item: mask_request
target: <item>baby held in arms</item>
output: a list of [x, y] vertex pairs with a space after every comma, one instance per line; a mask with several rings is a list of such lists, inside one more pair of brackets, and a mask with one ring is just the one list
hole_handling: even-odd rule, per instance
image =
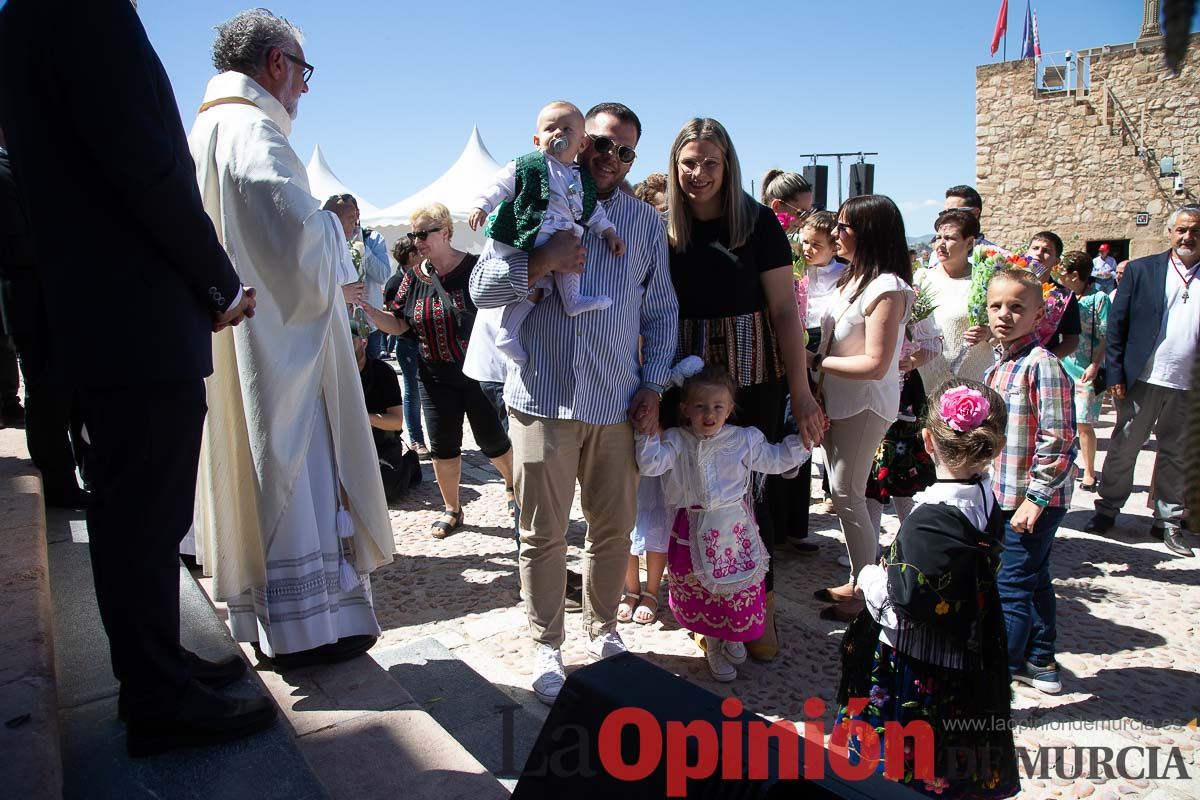
[[[487, 222], [484, 231], [489, 239], [480, 260], [496, 255], [503, 258], [541, 246], [557, 231], [567, 230], [582, 238], [585, 228], [604, 239], [612, 256], [623, 257], [626, 247], [598, 200], [591, 176], [574, 161], [587, 145], [582, 112], [572, 104], [557, 100], [540, 109], [533, 141], [538, 149], [508, 163], [497, 176], [496, 181], [476, 202], [468, 221], [472, 231]], [[556, 272], [535, 282], [527, 298], [505, 307], [496, 343], [499, 350], [519, 365], [527, 362], [527, 355], [518, 338], [520, 326], [542, 296], [556, 291], [568, 316], [610, 308], [612, 300], [608, 297], [582, 295], [580, 274]]]

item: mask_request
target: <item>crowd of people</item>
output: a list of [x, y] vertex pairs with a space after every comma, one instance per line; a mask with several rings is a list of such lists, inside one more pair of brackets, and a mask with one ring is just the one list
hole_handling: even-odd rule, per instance
[[[97, 45], [119, 91], [103, 95], [106, 117], [123, 121], [101, 137], [85, 113], [102, 98], [34, 42], [57, 4], [11, 0], [0, 13], [0, 120], [12, 150], [6, 223], [19, 219], [27, 242], [50, 236], [65, 197], [99, 245], [87, 267], [25, 248], [21, 264], [59, 334], [41, 345], [45, 373], [74, 378], [58, 391], [57, 433], [67, 447], [73, 413], [86, 430], [89, 534], [97, 590], [133, 756], [241, 737], [272, 723], [267, 700], [234, 700], [214, 690], [245, 670], [241, 661], [210, 663], [180, 648], [176, 559], [183, 536], [228, 608], [231, 631], [278, 670], [360, 656], [380, 636], [369, 573], [391, 561], [395, 544], [386, 506], [420, 478], [417, 456], [429, 456], [445, 510], [427, 534], [442, 539], [465, 525], [460, 485], [464, 421], [501, 477], [519, 538], [519, 574], [532, 642], [532, 691], [552, 704], [566, 681], [561, 652], [570, 588], [566, 534], [577, 488], [587, 526], [579, 603], [587, 653], [594, 661], [626, 651], [618, 623], [654, 621], [664, 572], [672, 615], [694, 635], [714, 680], [734, 681], [747, 657], [770, 663], [781, 650], [774, 586], [777, 549], [819, 553], [806, 539], [814, 450], [820, 447], [827, 489], [845, 541], [846, 581], [814, 590], [825, 618], [848, 621], [840, 702], [870, 696], [870, 721], [929, 719], [938, 741], [937, 777], [913, 788], [941, 795], [950, 754], [985, 748], [995, 770], [956, 778], [964, 795], [1008, 797], [1018, 788], [1011, 733], [966, 734], [951, 718], [1008, 718], [1010, 680], [1058, 693], [1051, 553], [1083, 462], [1081, 489], [1098, 495], [1088, 531], [1108, 531], [1131, 493], [1134, 458], [1155, 432], [1154, 527], [1171, 553], [1187, 556], [1182, 424], [1200, 320], [1188, 290], [1200, 264], [1200, 207], [1184, 206], [1169, 216], [1167, 251], [1120, 265], [1065, 249], [1053, 231], [1038, 231], [982, 286], [976, 268], [982, 235], [983, 198], [968, 185], [948, 189], [929, 266], [913, 263], [900, 210], [886, 195], [853, 196], [834, 212], [814, 208], [812, 189], [797, 172], [769, 171], [758, 199], [746, 194], [734, 140], [717, 119], [692, 118], [676, 134], [663, 172], [628, 186], [643, 127], [626, 105], [550, 103], [537, 116], [535, 151], [513, 161], [482, 194], [468, 221], [490, 237], [479, 257], [454, 247], [455, 217], [439, 202], [420, 207], [390, 254], [380, 233], [362, 227], [355, 197], [314, 198], [288, 136], [312, 73], [294, 25], [260, 8], [218, 25], [212, 80], [187, 138], [162, 69], [129, 3], [105, 0], [58, 21]], [[1118, 413], [1104, 468], [1097, 473], [1095, 428], [1107, 395]], [[149, 280], [155, 295], [138, 318], [127, 314], [129, 287]], [[60, 76], [71, 103], [47, 104], [39, 95], [46, 71]], [[880, 548], [882, 508], [891, 503], [902, 525], [890, 548]], [[42, 387], [59, 385], [26, 372], [31, 418]], [[147, 237], [129, 237], [124, 215], [133, 213]]]

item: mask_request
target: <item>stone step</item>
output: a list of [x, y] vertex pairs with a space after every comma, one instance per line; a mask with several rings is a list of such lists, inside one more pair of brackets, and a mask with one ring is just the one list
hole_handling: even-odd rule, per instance
[[[412, 664], [412, 653], [384, 651], [384, 664], [376, 660], [374, 649], [370, 658], [356, 658], [343, 663], [277, 672], [265, 670], [257, 673], [295, 732], [296, 742], [319, 779], [333, 797], [376, 800], [507, 800], [510, 792], [474, 754], [487, 753], [473, 742], [470, 748], [461, 743], [400, 684], [384, 665]], [[430, 686], [402, 668], [398, 673], [421, 688]], [[243, 651], [252, 662], [255, 658], [250, 645], [244, 644]], [[499, 726], [492, 735], [498, 739]]]
[[[170, 798], [184, 800], [193, 798], [319, 800], [329, 797], [305, 759], [289, 726], [281, 723], [260, 734], [222, 746], [180, 750], [150, 758], [132, 760], [126, 756], [124, 725], [117, 719], [117, 684], [109, 663], [108, 642], [96, 607], [86, 529], [82, 514], [51, 510], [47, 517], [60, 728], [62, 736], [63, 796], [67, 798]], [[180, 570], [181, 639], [185, 647], [208, 659], [221, 659], [241, 653], [205, 595], [182, 564]], [[248, 697], [265, 692], [254, 672], [222, 691], [230, 696]]]

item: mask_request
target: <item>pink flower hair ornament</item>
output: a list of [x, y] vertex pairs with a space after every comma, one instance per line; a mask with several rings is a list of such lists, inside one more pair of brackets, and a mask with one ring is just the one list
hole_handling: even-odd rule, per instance
[[949, 427], [958, 432], [969, 432], [979, 427], [986, 419], [990, 411], [990, 405], [986, 397], [979, 391], [965, 386], [958, 386], [947, 391], [942, 395], [939, 405], [939, 414]]

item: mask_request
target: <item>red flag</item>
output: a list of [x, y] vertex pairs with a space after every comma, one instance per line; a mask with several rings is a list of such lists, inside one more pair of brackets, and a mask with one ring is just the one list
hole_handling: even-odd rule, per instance
[[1002, 38], [1006, 33], [1007, 28], [1008, 8], [1008, 0], [1002, 0], [1001, 5], [992, 40], [990, 54], [994, 55], [999, 48]]

